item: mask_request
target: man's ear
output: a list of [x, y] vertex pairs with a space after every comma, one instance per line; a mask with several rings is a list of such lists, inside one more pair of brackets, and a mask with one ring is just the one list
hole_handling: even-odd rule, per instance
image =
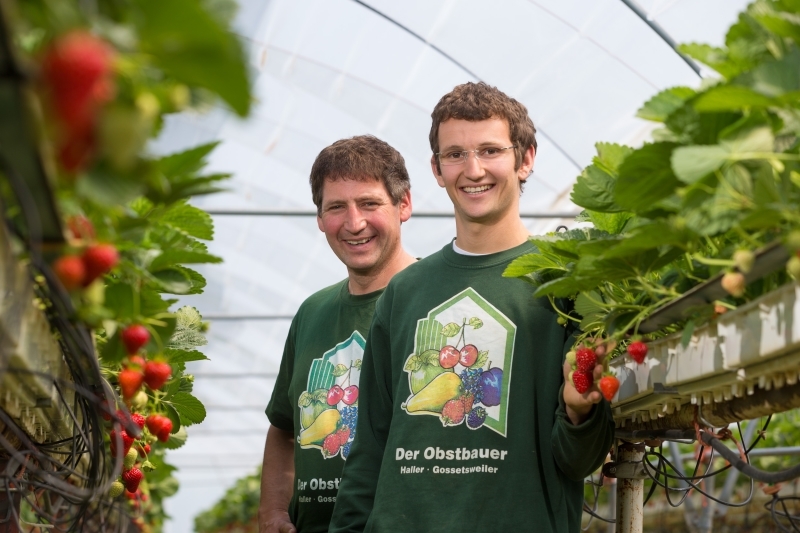
[[317, 217], [316, 217], [319, 230], [323, 232], [325, 231], [322, 219], [320, 215], [318, 213]]
[[412, 208], [411, 191], [408, 189], [400, 200], [397, 205], [399, 210], [400, 218], [401, 223], [407, 221], [411, 217], [412, 213]]
[[443, 179], [439, 171], [439, 170], [435, 155], [432, 155], [430, 160], [432, 173], [433, 173], [440, 187], [444, 188], [445, 184]]
[[525, 180], [529, 176], [533, 169], [535, 157], [536, 153], [534, 148], [531, 144], [523, 155], [522, 163], [518, 171], [518, 179], [521, 181]]

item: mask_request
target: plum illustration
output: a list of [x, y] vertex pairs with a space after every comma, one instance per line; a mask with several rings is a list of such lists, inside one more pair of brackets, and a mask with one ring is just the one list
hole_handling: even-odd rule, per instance
[[503, 375], [502, 369], [495, 367], [482, 373], [480, 378], [483, 394], [482, 403], [487, 406], [495, 406], [500, 404], [501, 400], [501, 387]]
[[440, 350], [439, 355], [439, 360], [441, 368], [449, 369], [454, 367], [459, 361], [461, 355], [459, 351], [454, 346], [446, 345]]
[[358, 387], [355, 385], [350, 385], [344, 389], [343, 394], [342, 401], [347, 405], [351, 405], [357, 401], [359, 393]]
[[344, 395], [344, 391], [341, 386], [335, 384], [329, 389], [326, 400], [329, 406], [333, 406], [339, 403], [342, 399]]
[[466, 367], [470, 367], [474, 364], [477, 359], [478, 355], [478, 350], [476, 346], [471, 344], [466, 344], [460, 351], [460, 356], [459, 361], [462, 366]]

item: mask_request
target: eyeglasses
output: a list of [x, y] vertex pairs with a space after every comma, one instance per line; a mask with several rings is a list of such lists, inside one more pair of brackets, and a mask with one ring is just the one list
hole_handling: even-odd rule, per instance
[[453, 165], [457, 165], [465, 163], [470, 153], [474, 153], [477, 159], [481, 161], [489, 161], [498, 159], [508, 150], [516, 148], [516, 145], [505, 147], [487, 147], [480, 149], [442, 152], [434, 154], [438, 156], [440, 164], [446, 166]]

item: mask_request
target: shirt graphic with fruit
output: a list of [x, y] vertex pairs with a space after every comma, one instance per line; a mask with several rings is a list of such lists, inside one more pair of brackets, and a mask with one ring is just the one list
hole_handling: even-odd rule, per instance
[[426, 318], [418, 321], [415, 336], [414, 352], [406, 360], [404, 369], [408, 374], [411, 395], [401, 406], [408, 414], [438, 416], [445, 427], [464, 424], [473, 431], [485, 426], [505, 437], [506, 430], [507, 403], [516, 327], [509, 319], [471, 288], [467, 288], [429, 312]]
[[338, 456], [346, 460], [354, 437], [358, 410], [358, 385], [365, 344], [365, 339], [358, 331], [354, 331], [348, 339], [324, 353], [322, 357], [312, 361], [308, 377], [306, 390], [299, 396], [298, 405], [300, 416], [301, 430], [297, 438], [301, 448], [314, 448], [319, 450], [326, 459]]

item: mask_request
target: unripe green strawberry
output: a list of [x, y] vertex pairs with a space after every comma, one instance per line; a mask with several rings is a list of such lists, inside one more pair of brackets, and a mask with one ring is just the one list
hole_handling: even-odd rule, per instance
[[145, 409], [147, 405], [148, 401], [148, 396], [146, 392], [140, 390], [139, 392], [135, 394], [131, 400], [131, 405], [134, 410], [141, 411]]
[[735, 264], [739, 271], [746, 273], [750, 272], [753, 266], [755, 259], [755, 255], [752, 251], [748, 250], [737, 250], [733, 255], [733, 260]]
[[744, 275], [738, 272], [729, 272], [724, 275], [721, 281], [722, 288], [734, 297], [740, 297], [744, 295], [746, 285]]
[[786, 247], [791, 251], [800, 251], [800, 230], [794, 230], [787, 235], [785, 242]]
[[573, 369], [575, 369], [576, 365], [576, 351], [574, 350], [570, 350], [566, 355], [566, 361], [570, 364]]
[[125, 487], [120, 481], [114, 481], [110, 486], [108, 494], [112, 499], [118, 497], [124, 491]]
[[558, 324], [563, 326], [567, 324], [567, 320], [565, 317], [561, 316], [560, 315], [557, 319], [557, 322]]
[[786, 267], [789, 274], [796, 280], [800, 281], [800, 257], [794, 255], [788, 260]]
[[129, 449], [123, 460], [124, 469], [127, 470], [133, 467], [136, 462], [138, 458], [138, 451], [133, 447]]

